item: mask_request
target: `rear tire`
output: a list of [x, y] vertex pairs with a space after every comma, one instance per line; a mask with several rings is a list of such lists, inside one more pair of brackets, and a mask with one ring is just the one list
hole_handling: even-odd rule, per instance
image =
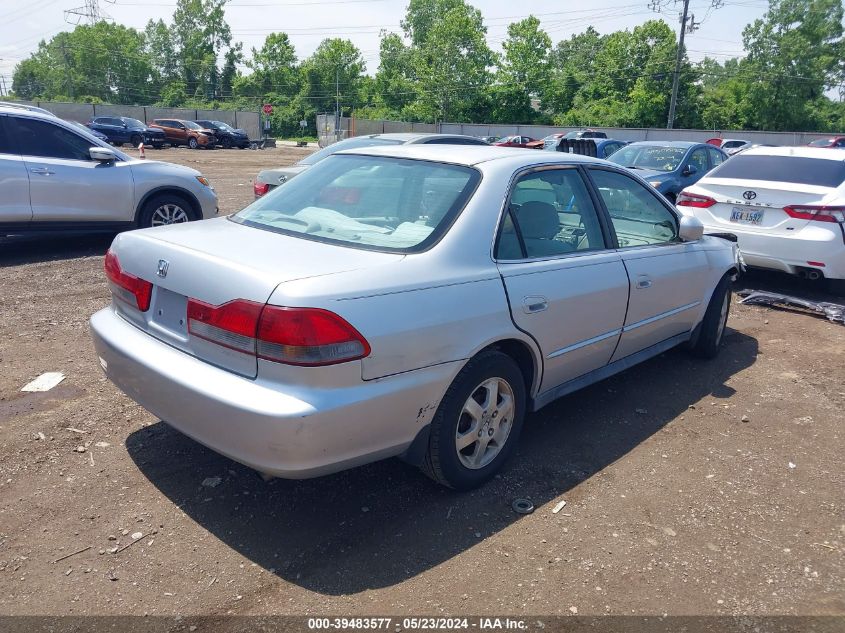
[[711, 359], [718, 354], [722, 341], [729, 313], [731, 298], [730, 286], [731, 280], [730, 275], [725, 275], [720, 281], [713, 293], [701, 324], [697, 340], [687, 348], [691, 354], [702, 358]]
[[470, 490], [483, 484], [493, 477], [515, 450], [524, 420], [526, 401], [526, 390], [523, 376], [514, 359], [498, 351], [492, 350], [482, 353], [470, 360], [458, 374], [444, 396], [431, 423], [428, 451], [422, 466], [423, 472], [442, 485], [458, 490]]
[[185, 198], [176, 194], [165, 193], [152, 196], [144, 205], [139, 215], [138, 228], [146, 228], [187, 222], [196, 219], [191, 206]]

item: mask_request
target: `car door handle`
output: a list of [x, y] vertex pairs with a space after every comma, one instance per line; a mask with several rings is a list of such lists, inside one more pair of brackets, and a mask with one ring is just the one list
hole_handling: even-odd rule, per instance
[[527, 314], [542, 312], [548, 308], [548, 302], [546, 298], [541, 296], [528, 296], [523, 299], [523, 311]]
[[646, 289], [652, 287], [652, 280], [648, 276], [642, 275], [637, 278], [636, 287], [639, 289]]
[[31, 172], [35, 174], [43, 175], [47, 176], [56, 174], [55, 173], [55, 172], [48, 169], [49, 168], [43, 167], [38, 167], [40, 168], [35, 168], [31, 169]]

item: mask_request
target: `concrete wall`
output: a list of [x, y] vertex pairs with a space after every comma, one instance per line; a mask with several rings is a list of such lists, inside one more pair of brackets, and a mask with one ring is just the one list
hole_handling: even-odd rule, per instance
[[[752, 142], [779, 145], [805, 145], [816, 138], [833, 135], [829, 133], [714, 130], [696, 130], [648, 128], [596, 128], [591, 129], [606, 131], [608, 137], [627, 141], [650, 140], [670, 140], [705, 141], [713, 137], [746, 139]], [[352, 129], [354, 136], [392, 132], [435, 132], [459, 134], [474, 136], [502, 136], [518, 134], [539, 138], [555, 133], [569, 131], [577, 128], [525, 125], [442, 123], [438, 125], [392, 121], [355, 119]]]
[[154, 119], [165, 118], [172, 118], [192, 120], [201, 119], [210, 119], [223, 121], [234, 127], [246, 129], [250, 139], [260, 139], [262, 135], [258, 111], [206, 110], [199, 110], [180, 108], [167, 108], [105, 104], [95, 104], [52, 102], [36, 102], [20, 101], [46, 109], [61, 118], [86, 123], [96, 116], [124, 116], [134, 118], [149, 123]]

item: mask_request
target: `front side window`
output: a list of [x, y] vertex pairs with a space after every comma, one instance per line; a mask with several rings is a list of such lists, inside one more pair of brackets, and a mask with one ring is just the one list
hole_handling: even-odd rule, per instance
[[597, 169], [592, 169], [591, 174], [610, 216], [619, 244], [621, 248], [673, 242], [678, 238], [678, 219], [644, 186], [629, 176], [620, 173]]
[[598, 216], [582, 177], [577, 169], [557, 169], [538, 171], [524, 175], [515, 183], [511, 192], [508, 209], [496, 249], [497, 259], [543, 258], [605, 248], [604, 238]]
[[66, 129], [45, 121], [24, 118], [10, 117], [9, 122], [16, 131], [20, 153], [25, 156], [78, 160], [90, 160], [90, 149], [92, 142]]
[[249, 226], [352, 247], [397, 252], [414, 252], [426, 249], [437, 241], [448, 229], [471, 195], [481, 175], [473, 168], [434, 162], [382, 157], [338, 154], [329, 157], [233, 216], [232, 220]]
[[708, 171], [708, 161], [705, 149], [703, 148], [698, 148], [691, 153], [689, 161], [689, 164], [693, 165], [697, 170], [698, 175]]

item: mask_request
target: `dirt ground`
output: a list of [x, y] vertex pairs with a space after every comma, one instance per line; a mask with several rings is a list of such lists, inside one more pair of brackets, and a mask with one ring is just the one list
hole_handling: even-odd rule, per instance
[[[417, 615], [498, 614], [845, 615], [845, 479], [842, 468], [845, 391], [845, 328], [821, 318], [734, 304], [722, 353], [715, 361], [699, 361], [676, 350], [557, 402], [529, 417], [516, 458], [501, 476], [479, 491], [463, 495], [443, 490], [402, 462], [390, 460], [333, 476], [308, 481], [262, 480], [256, 473], [202, 447], [144, 411], [103, 378], [89, 336], [88, 317], [110, 301], [101, 262], [111, 236], [43, 237], [0, 241], [0, 614], [394, 614]], [[198, 167], [216, 186], [223, 212], [232, 212], [252, 200], [251, 179], [261, 167], [291, 163], [311, 151], [287, 148], [261, 151], [149, 151], [147, 156]], [[807, 289], [783, 277], [756, 273], [741, 279], [736, 287], [782, 288], [806, 294]], [[48, 370], [65, 372], [67, 379], [47, 394], [21, 394], [21, 386]], [[523, 517], [510, 509], [514, 498], [530, 497], [537, 511]], [[551, 512], [560, 499], [568, 503], [558, 514]]]

